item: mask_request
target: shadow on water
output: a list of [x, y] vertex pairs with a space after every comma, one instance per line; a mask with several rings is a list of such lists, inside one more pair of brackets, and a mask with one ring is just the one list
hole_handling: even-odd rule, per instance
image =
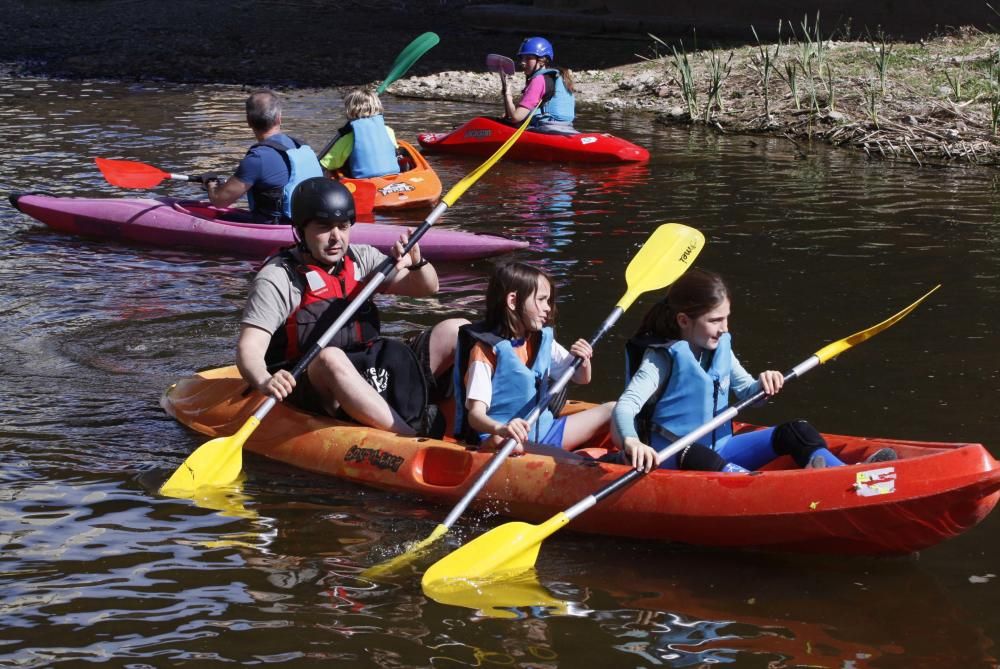
[[[570, 606], [503, 607], [511, 618], [429, 601], [419, 589], [419, 571], [375, 584], [360, 572], [428, 534], [448, 509], [247, 458], [246, 481], [222, 500], [178, 501], [156, 496], [157, 482], [204, 440], [167, 419], [157, 404], [162, 389], [192, 370], [231, 363], [240, 309], [257, 262], [61, 236], [5, 206], [0, 208], [0, 315], [0, 492], [0, 588], [0, 665], [36, 666], [109, 660], [132, 666], [218, 662], [362, 666], [616, 666], [867, 667], [996, 666], [998, 517], [914, 560], [837, 560], [709, 551], [564, 533], [545, 542], [537, 576], [547, 595]], [[938, 440], [998, 442], [996, 327], [992, 314], [1000, 307], [1000, 242], [996, 176], [976, 169], [917, 169], [815, 148], [803, 158], [784, 140], [710, 135], [657, 126], [647, 117], [587, 112], [579, 127], [608, 130], [651, 148], [654, 158], [647, 166], [586, 168], [559, 164], [500, 162], [441, 221], [468, 230], [507, 233], [533, 242], [515, 257], [542, 264], [560, 288], [560, 339], [589, 334], [623, 292], [625, 264], [655, 226], [674, 220], [702, 229], [709, 241], [698, 265], [721, 270], [735, 292], [732, 323], [740, 357], [748, 369], [785, 368], [824, 344], [881, 320], [939, 281], [945, 288], [905, 323], [798, 383], [752, 417], [760, 423], [807, 416], [824, 431]], [[36, 190], [101, 197], [159, 194], [198, 197], [195, 187], [170, 182], [151, 192], [123, 192], [102, 181], [93, 156], [134, 159], [179, 172], [229, 171], [250, 143], [242, 119], [243, 89], [221, 86], [159, 86], [0, 79], [1, 192]], [[383, 309], [389, 333], [403, 333], [449, 316], [478, 314], [492, 261], [444, 264], [441, 295], [427, 299], [388, 298]], [[485, 105], [426, 103], [386, 98], [387, 116], [401, 138], [452, 127], [474, 114], [495, 113]], [[342, 120], [328, 115], [342, 103], [330, 89], [290, 92], [285, 119], [295, 135], [320, 146]], [[595, 382], [578, 393], [582, 399], [610, 399], [623, 385], [619, 351], [650, 300], [635, 306], [597, 349]], [[493, 510], [466, 514], [451, 540], [465, 541], [501, 521]], [[479, 163], [437, 155], [430, 160], [448, 189]], [[420, 218], [406, 215], [385, 220], [413, 225]]]

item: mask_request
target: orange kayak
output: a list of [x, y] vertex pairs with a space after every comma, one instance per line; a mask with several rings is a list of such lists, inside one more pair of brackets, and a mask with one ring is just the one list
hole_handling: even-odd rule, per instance
[[433, 207], [441, 197], [442, 186], [439, 178], [421, 153], [409, 143], [399, 140], [398, 145], [401, 153], [400, 162], [401, 170], [399, 174], [363, 179], [353, 179], [342, 177], [341, 182], [368, 183], [375, 185], [374, 209], [378, 210], [421, 207]]
[[[894, 447], [900, 458], [895, 461], [815, 469], [797, 469], [787, 457], [751, 474], [656, 470], [574, 519], [570, 526], [578, 531], [703, 545], [833, 554], [903, 554], [927, 548], [961, 533], [983, 520], [1000, 500], [1000, 465], [980, 443], [937, 443], [826, 434], [830, 449], [846, 462], [859, 462], [881, 447]], [[306, 413], [279, 402], [245, 444], [249, 451], [316, 473], [449, 504], [457, 503], [492, 455], [474, 452], [450, 441], [410, 438]], [[528, 522], [540, 522], [572, 505], [627, 472], [625, 466], [595, 461], [608, 445], [605, 434], [581, 453], [533, 454], [507, 458], [481, 492], [476, 503]], [[259, 405], [261, 396], [250, 392], [234, 366], [201, 372], [178, 382], [166, 391], [160, 404], [181, 423], [209, 437], [233, 435]], [[588, 405], [570, 402], [571, 412]], [[739, 430], [758, 428], [737, 423]]]

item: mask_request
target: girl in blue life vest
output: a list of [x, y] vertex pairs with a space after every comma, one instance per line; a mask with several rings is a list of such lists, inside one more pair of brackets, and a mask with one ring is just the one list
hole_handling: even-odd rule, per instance
[[345, 95], [344, 104], [348, 123], [338, 131], [338, 137], [328, 152], [321, 158], [320, 163], [328, 175], [341, 170], [349, 177], [359, 179], [385, 176], [400, 173], [400, 168], [396, 153], [397, 145], [394, 131], [384, 123], [382, 103], [373, 90], [366, 88], [358, 88]]
[[576, 134], [573, 124], [575, 113], [574, 85], [571, 72], [567, 69], [553, 64], [554, 53], [551, 43], [543, 37], [529, 37], [522, 42], [517, 55], [526, 79], [526, 85], [516, 106], [513, 101], [506, 74], [502, 70], [499, 72], [506, 119], [518, 125], [531, 113], [535, 114], [528, 128], [534, 131], [558, 134]]
[[[774, 369], [763, 372], [756, 380], [742, 367], [732, 350], [728, 324], [731, 294], [719, 274], [692, 268], [670, 287], [665, 298], [649, 309], [635, 337], [627, 344], [628, 385], [614, 408], [612, 435], [623, 449], [624, 459], [637, 469], [648, 471], [654, 466], [656, 452], [706, 423], [727, 408], [730, 391], [740, 402], [763, 389], [769, 397], [781, 391], [784, 375]], [[661, 463], [661, 468], [738, 472], [758, 469], [780, 455], [790, 455], [801, 468], [845, 465], [829, 450], [823, 437], [808, 423], [800, 420], [734, 436], [728, 423]], [[896, 459], [892, 449], [883, 449], [869, 457], [869, 461]]]
[[456, 433], [460, 438], [488, 449], [496, 449], [510, 437], [518, 441], [515, 452], [522, 453], [526, 442], [568, 450], [579, 447], [609, 421], [613, 402], [565, 417], [556, 418], [550, 404], [532, 426], [524, 419], [547, 394], [551, 379], [557, 379], [572, 363], [575, 355], [583, 361], [572, 377], [573, 382], [585, 384], [590, 382], [592, 349], [587, 340], [579, 339], [567, 350], [555, 341], [551, 324], [555, 315], [555, 286], [543, 271], [524, 263], [512, 262], [496, 268], [487, 288], [485, 321], [461, 327], [456, 355], [455, 379], [456, 397]]

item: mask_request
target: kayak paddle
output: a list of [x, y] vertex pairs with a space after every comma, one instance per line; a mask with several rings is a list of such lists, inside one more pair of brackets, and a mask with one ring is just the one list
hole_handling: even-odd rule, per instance
[[393, 83], [403, 76], [425, 53], [440, 42], [439, 36], [433, 32], [425, 32], [413, 40], [397, 57], [387, 76], [376, 89], [376, 94], [380, 95]]
[[486, 65], [488, 70], [494, 72], [501, 72], [509, 76], [514, 74], [516, 70], [514, 61], [511, 58], [498, 54], [491, 53], [486, 56]]
[[[242, 468], [242, 446], [278, 401], [269, 396], [255, 412], [233, 436], [212, 439], [196, 449], [161, 487], [160, 494], [183, 497], [203, 486], [221, 486], [229, 484], [237, 478]], [[388, 256], [368, 277], [364, 287], [342, 313], [290, 371], [296, 380], [316, 356], [382, 283], [394, 269], [396, 260]], [[403, 251], [405, 255], [453, 203], [503, 156], [523, 133], [530, 120], [530, 115], [513, 135], [482, 164], [452, 187], [422, 223], [411, 235]]]
[[[380, 95], [393, 83], [402, 77], [426, 52], [439, 43], [440, 39], [435, 32], [425, 32], [417, 37], [406, 47], [398, 55], [385, 79], [379, 85], [376, 89], [376, 95]], [[341, 135], [337, 133], [317, 155], [320, 160], [329, 152]]]
[[[639, 250], [626, 269], [627, 291], [590, 340], [590, 345], [595, 346], [640, 294], [667, 286], [682, 275], [699, 254], [704, 244], [704, 235], [697, 230], [678, 223], [660, 225]], [[364, 577], [377, 577], [409, 563], [431, 544], [446, 533], [517, 445], [517, 439], [510, 438], [505, 441], [447, 517], [427, 538], [411, 546], [407, 551], [388, 561], [365, 570]], [[534, 424], [550, 401], [564, 389], [583, 361], [576, 357], [572, 363], [549, 388], [548, 394], [542, 398], [525, 418], [529, 426]]]
[[96, 156], [95, 162], [106, 180], [112, 185], [123, 188], [144, 189], [153, 188], [166, 179], [201, 182], [202, 177], [171, 173], [159, 169], [151, 165], [135, 161], [107, 159]]
[[[437, 591], [444, 593], [453, 589], [456, 581], [503, 578], [533, 567], [542, 541], [575, 518], [610, 495], [629, 486], [643, 476], [646, 472], [631, 468], [628, 472], [566, 510], [555, 515], [540, 525], [517, 522], [504, 524], [480, 536], [450, 553], [430, 567], [424, 575], [421, 582], [425, 593], [434, 598]], [[889, 318], [876, 325], [825, 346], [783, 376], [786, 381], [796, 378], [893, 325], [911, 312], [940, 286], [936, 286], [911, 305]], [[697, 429], [674, 442], [657, 454], [656, 465], [735, 417], [740, 411], [766, 397], [766, 392], [762, 391], [736, 405], [731, 407]]]

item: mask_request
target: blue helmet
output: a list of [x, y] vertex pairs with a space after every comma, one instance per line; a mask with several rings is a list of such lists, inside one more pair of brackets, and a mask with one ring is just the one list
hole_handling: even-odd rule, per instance
[[546, 57], [553, 61], [554, 58], [553, 47], [547, 39], [535, 36], [527, 38], [522, 42], [517, 54], [518, 57], [528, 55], [539, 57]]

